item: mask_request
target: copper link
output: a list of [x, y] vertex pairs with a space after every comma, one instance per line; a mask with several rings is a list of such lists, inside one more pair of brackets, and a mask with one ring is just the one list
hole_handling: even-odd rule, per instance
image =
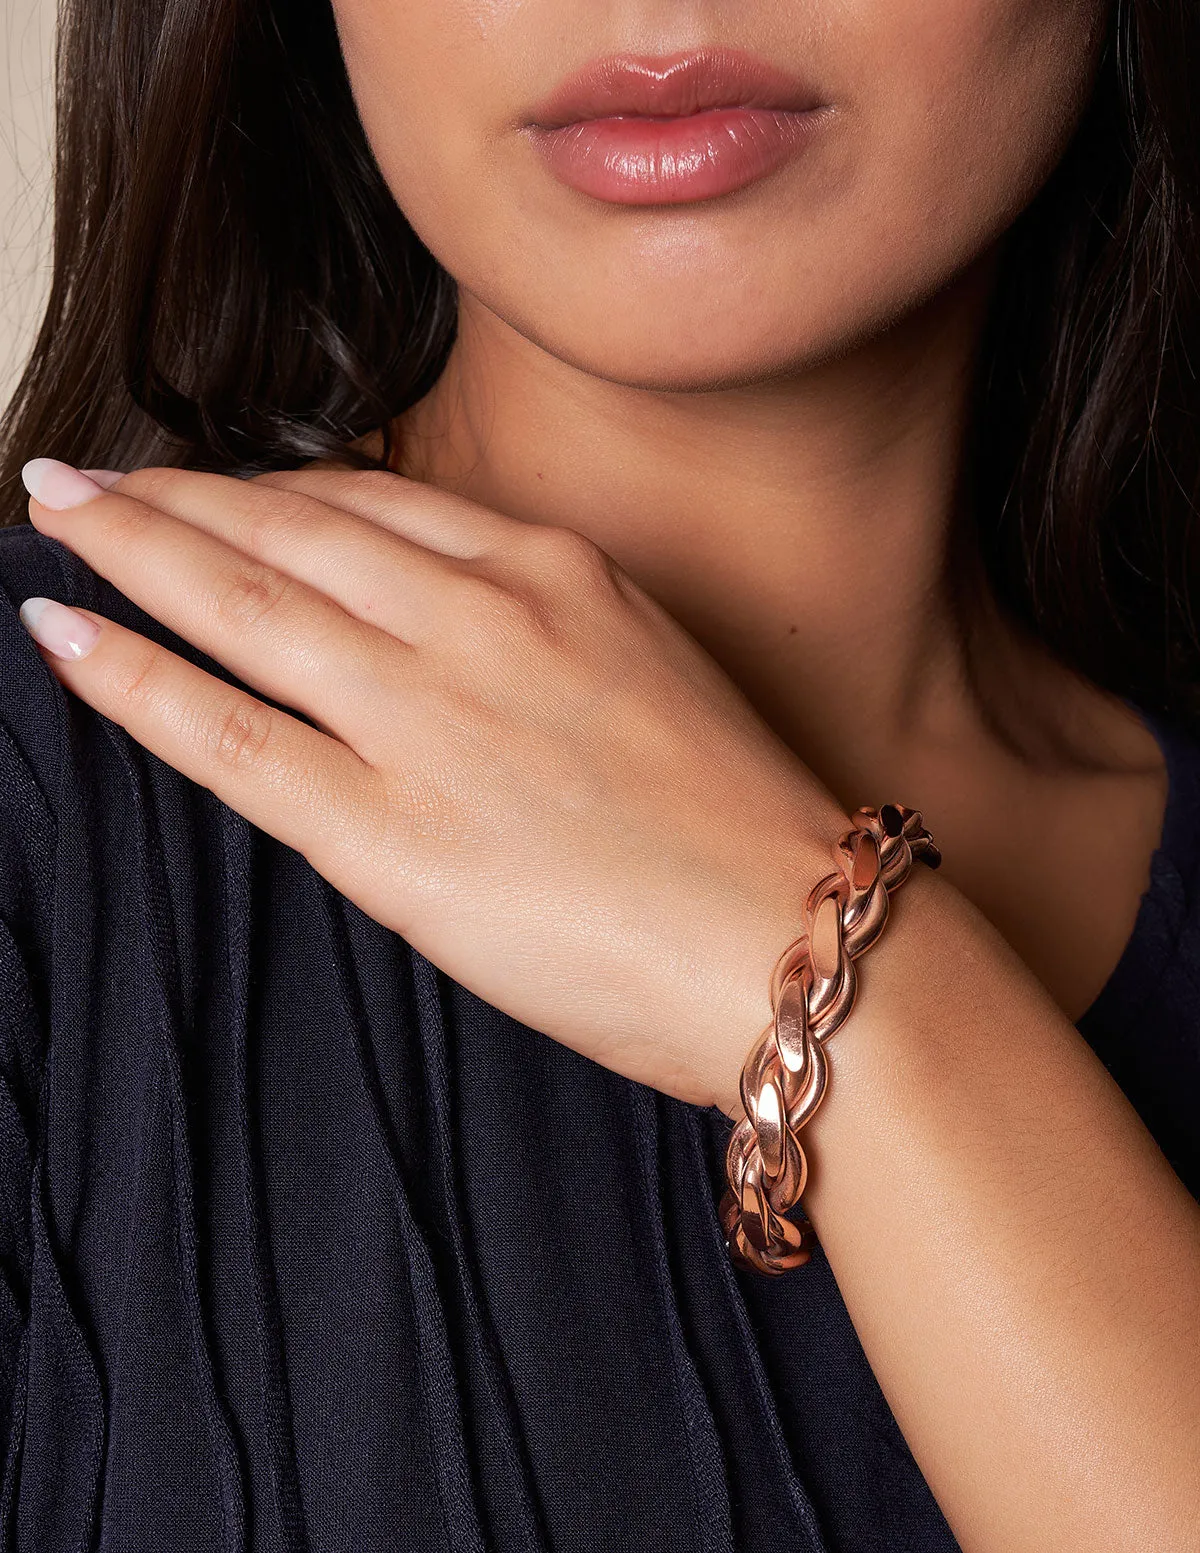
[[817, 1243], [812, 1223], [784, 1217], [800, 1200], [807, 1180], [807, 1160], [797, 1135], [818, 1108], [826, 1091], [828, 1072], [824, 1044], [852, 1011], [858, 987], [854, 960], [877, 940], [888, 920], [890, 892], [905, 881], [915, 858], [936, 869], [942, 858], [918, 811], [890, 803], [877, 809], [860, 808], [832, 850], [839, 870], [818, 881], [806, 899], [800, 935], [781, 953], [769, 982], [773, 1021], [751, 1047], [741, 1074], [740, 1093], [746, 1115], [732, 1131], [726, 1154], [727, 1188], [718, 1207], [727, 1247], [736, 1265], [775, 1275], [808, 1262]]

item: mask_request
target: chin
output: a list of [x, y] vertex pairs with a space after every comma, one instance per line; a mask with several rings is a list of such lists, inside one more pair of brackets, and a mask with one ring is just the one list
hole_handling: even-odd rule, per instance
[[761, 313], [723, 309], [718, 323], [708, 311], [695, 318], [663, 320], [662, 314], [622, 309], [618, 319], [615, 306], [607, 316], [585, 321], [574, 316], [557, 327], [543, 315], [536, 321], [505, 320], [533, 344], [566, 365], [614, 385], [663, 394], [703, 394], [757, 387], [803, 375], [852, 353], [896, 321], [893, 317], [859, 317], [841, 322], [828, 318], [808, 324], [795, 308], [764, 317]]
[[519, 268], [507, 260], [516, 245], [494, 244], [504, 258], [487, 272], [456, 263], [463, 251], [441, 256], [465, 293], [514, 332], [563, 364], [613, 384], [654, 392], [698, 394], [756, 386], [806, 373], [852, 352], [944, 292], [949, 298], [974, 267], [969, 246], [946, 238], [936, 251], [915, 240], [885, 268], [843, 237], [815, 250], [800, 232], [781, 243], [760, 232], [756, 243], [625, 244], [584, 250], [556, 239], [524, 246]]
[[683, 341], [667, 335], [657, 339], [649, 328], [636, 335], [608, 339], [534, 340], [558, 359], [605, 382], [655, 393], [699, 394], [749, 387], [784, 378], [805, 368], [812, 356], [799, 345], [790, 352], [747, 349], [744, 341]]
[[669, 299], [631, 296], [630, 289], [588, 288], [567, 298], [543, 293], [513, 308], [512, 295], [474, 298], [519, 335], [567, 366], [613, 384], [660, 393], [703, 393], [751, 386], [794, 375], [839, 353], [854, 328], [840, 320], [808, 318], [809, 309], [779, 304], [778, 295], [768, 309], [730, 295], [728, 287], [697, 287], [690, 298], [682, 287], [674, 286]]

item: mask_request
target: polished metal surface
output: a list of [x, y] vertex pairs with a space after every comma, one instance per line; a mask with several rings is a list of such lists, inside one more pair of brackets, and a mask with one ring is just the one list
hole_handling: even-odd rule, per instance
[[797, 1224], [783, 1216], [802, 1198], [808, 1165], [797, 1134], [815, 1112], [824, 1095], [828, 1076], [824, 1044], [849, 1015], [855, 1001], [857, 978], [854, 960], [879, 938], [889, 915], [889, 893], [905, 881], [915, 858], [936, 869], [942, 858], [918, 811], [897, 804], [875, 809], [860, 808], [833, 849], [838, 870], [817, 882], [806, 899], [800, 935], [783, 951], [772, 973], [770, 991], [773, 1019], [747, 1055], [739, 1087], [746, 1116], [733, 1129], [726, 1155], [727, 1188], [718, 1210], [734, 1264], [775, 1275], [807, 1263], [816, 1244], [815, 1230], [807, 1219]]

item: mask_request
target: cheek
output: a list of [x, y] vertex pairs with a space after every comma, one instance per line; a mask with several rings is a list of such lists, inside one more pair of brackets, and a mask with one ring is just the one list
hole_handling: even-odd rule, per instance
[[858, 99], [859, 125], [865, 155], [863, 189], [893, 223], [914, 232], [939, 226], [947, 241], [967, 239], [972, 231], [996, 236], [1022, 209], [1061, 156], [1090, 90], [1102, 39], [1105, 7], [1095, 0], [923, 0], [919, 4], [861, 6], [863, 32], [855, 55], [857, 79], [872, 86]]
[[497, 149], [512, 139], [507, 127], [518, 106], [519, 87], [513, 78], [514, 24], [529, 11], [528, 0], [334, 0], [334, 11], [349, 80], [369, 144], [387, 184], [420, 236], [452, 268], [460, 231], [479, 242], [480, 223], [489, 221], [507, 194], [505, 183], [497, 178]]
[[465, 165], [463, 155], [478, 159], [478, 104], [489, 77], [496, 74], [495, 50], [488, 47], [487, 36], [503, 4], [477, 0], [334, 0], [333, 9], [348, 77], [369, 143], [395, 195], [404, 203], [405, 183], [421, 176], [421, 168], [433, 163], [431, 181], [448, 166]]

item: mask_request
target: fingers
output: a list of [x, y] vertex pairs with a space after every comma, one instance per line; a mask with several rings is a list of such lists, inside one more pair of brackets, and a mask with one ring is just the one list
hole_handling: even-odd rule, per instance
[[402, 688], [411, 647], [345, 611], [325, 593], [242, 552], [201, 527], [115, 491], [55, 512], [32, 500], [30, 514], [37, 529], [58, 538], [135, 603], [267, 695], [301, 711], [364, 755], [370, 731], [377, 720], [381, 687]]
[[[518, 590], [542, 573], [555, 574], [563, 557], [562, 535], [578, 541], [579, 536], [557, 526], [520, 520], [453, 493], [385, 471], [311, 466], [259, 476], [252, 483], [270, 492], [267, 509], [288, 532], [277, 549], [272, 543], [272, 519], [266, 519], [266, 541], [285, 565], [289, 553], [303, 547], [305, 569], [320, 567], [327, 546], [341, 542], [358, 547], [362, 558], [354, 568], [360, 585], [338, 593], [345, 606], [366, 618], [392, 621], [403, 638], [419, 645], [442, 635], [458, 614], [460, 603], [469, 610], [472, 578], [482, 578]], [[379, 598], [380, 573], [368, 561], [380, 531], [405, 548], [404, 584], [393, 594]], [[287, 507], [279, 503], [300, 502], [302, 515], [315, 503], [327, 513], [346, 513], [354, 527], [347, 530], [327, 518], [312, 525], [291, 522]], [[437, 557], [428, 572], [408, 560], [415, 546], [418, 555]], [[260, 532], [251, 537], [257, 554]], [[380, 554], [387, 564], [386, 543]]]
[[[484, 551], [479, 544], [496, 537], [496, 528], [475, 519], [473, 505], [387, 473], [322, 471], [297, 471], [243, 481], [210, 474], [156, 467], [123, 478], [111, 496], [133, 499], [188, 523], [325, 594], [349, 614], [414, 645], [427, 640], [454, 615], [454, 585]], [[439, 502], [455, 507], [453, 518], [433, 510]]]
[[376, 773], [343, 743], [211, 675], [163, 647], [99, 615], [40, 598], [24, 601], [20, 614], [60, 681], [92, 706], [127, 730], [138, 742], [277, 839], [306, 856], [328, 878], [346, 851], [337, 816], [350, 812], [379, 813], [383, 804], [382, 783]]
[[[113, 495], [133, 498], [189, 523], [325, 592], [358, 618], [371, 621], [409, 641], [419, 634], [422, 617], [440, 605], [440, 586], [453, 572], [447, 556], [381, 523], [366, 520], [349, 508], [326, 503], [319, 491], [265, 484], [276, 475], [242, 481], [223, 476], [156, 467], [126, 475]], [[470, 545], [462, 544], [463, 555], [471, 555]], [[333, 491], [327, 482], [319, 482], [322, 489]]]
[[312, 498], [351, 513], [412, 542], [456, 559], [476, 561], [505, 548], [533, 526], [441, 489], [385, 471], [362, 471], [314, 466], [257, 476], [252, 484]]

